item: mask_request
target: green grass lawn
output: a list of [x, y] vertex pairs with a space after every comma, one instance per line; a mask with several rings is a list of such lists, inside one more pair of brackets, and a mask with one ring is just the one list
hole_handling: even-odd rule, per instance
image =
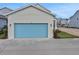
[[57, 34], [56, 38], [79, 38], [78, 36], [75, 36], [65, 32], [59, 31], [57, 33], [56, 31], [56, 36]]

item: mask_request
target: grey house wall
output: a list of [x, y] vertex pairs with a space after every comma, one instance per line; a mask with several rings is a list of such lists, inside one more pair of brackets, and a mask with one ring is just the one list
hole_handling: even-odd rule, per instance
[[71, 17], [70, 17], [68, 25], [69, 25], [69, 27], [79, 28], [79, 10]]
[[7, 19], [3, 18], [5, 19], [0, 19], [0, 29], [4, 27], [6, 24], [7, 26]]

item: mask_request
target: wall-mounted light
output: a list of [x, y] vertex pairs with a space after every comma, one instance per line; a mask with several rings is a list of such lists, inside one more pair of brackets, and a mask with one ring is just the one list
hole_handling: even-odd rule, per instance
[[11, 28], [11, 23], [10, 26]]
[[50, 27], [52, 27], [52, 24], [50, 24]]

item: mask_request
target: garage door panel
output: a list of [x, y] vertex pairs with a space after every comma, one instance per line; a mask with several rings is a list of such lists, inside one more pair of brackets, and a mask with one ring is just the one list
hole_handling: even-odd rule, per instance
[[32, 24], [28, 23], [17, 23], [14, 25], [15, 29], [14, 31], [16, 32], [14, 34], [15, 38], [39, 38], [46, 37], [44, 38], [48, 37], [48, 24], [46, 23], [30, 23]]

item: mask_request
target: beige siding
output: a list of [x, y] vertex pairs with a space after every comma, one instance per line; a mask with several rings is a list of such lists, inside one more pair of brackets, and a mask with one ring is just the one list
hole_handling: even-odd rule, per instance
[[[29, 7], [29, 8], [22, 10], [8, 16], [8, 30], [9, 36], [8, 34], [9, 39], [14, 39], [14, 23], [48, 23], [48, 38], [52, 38], [53, 36], [53, 30], [52, 29], [54, 28], [49, 25], [52, 24], [53, 26], [53, 20], [54, 20], [53, 16], [50, 15], [46, 13], [36, 9], [32, 7]], [[10, 26], [11, 23], [11, 28]]]

